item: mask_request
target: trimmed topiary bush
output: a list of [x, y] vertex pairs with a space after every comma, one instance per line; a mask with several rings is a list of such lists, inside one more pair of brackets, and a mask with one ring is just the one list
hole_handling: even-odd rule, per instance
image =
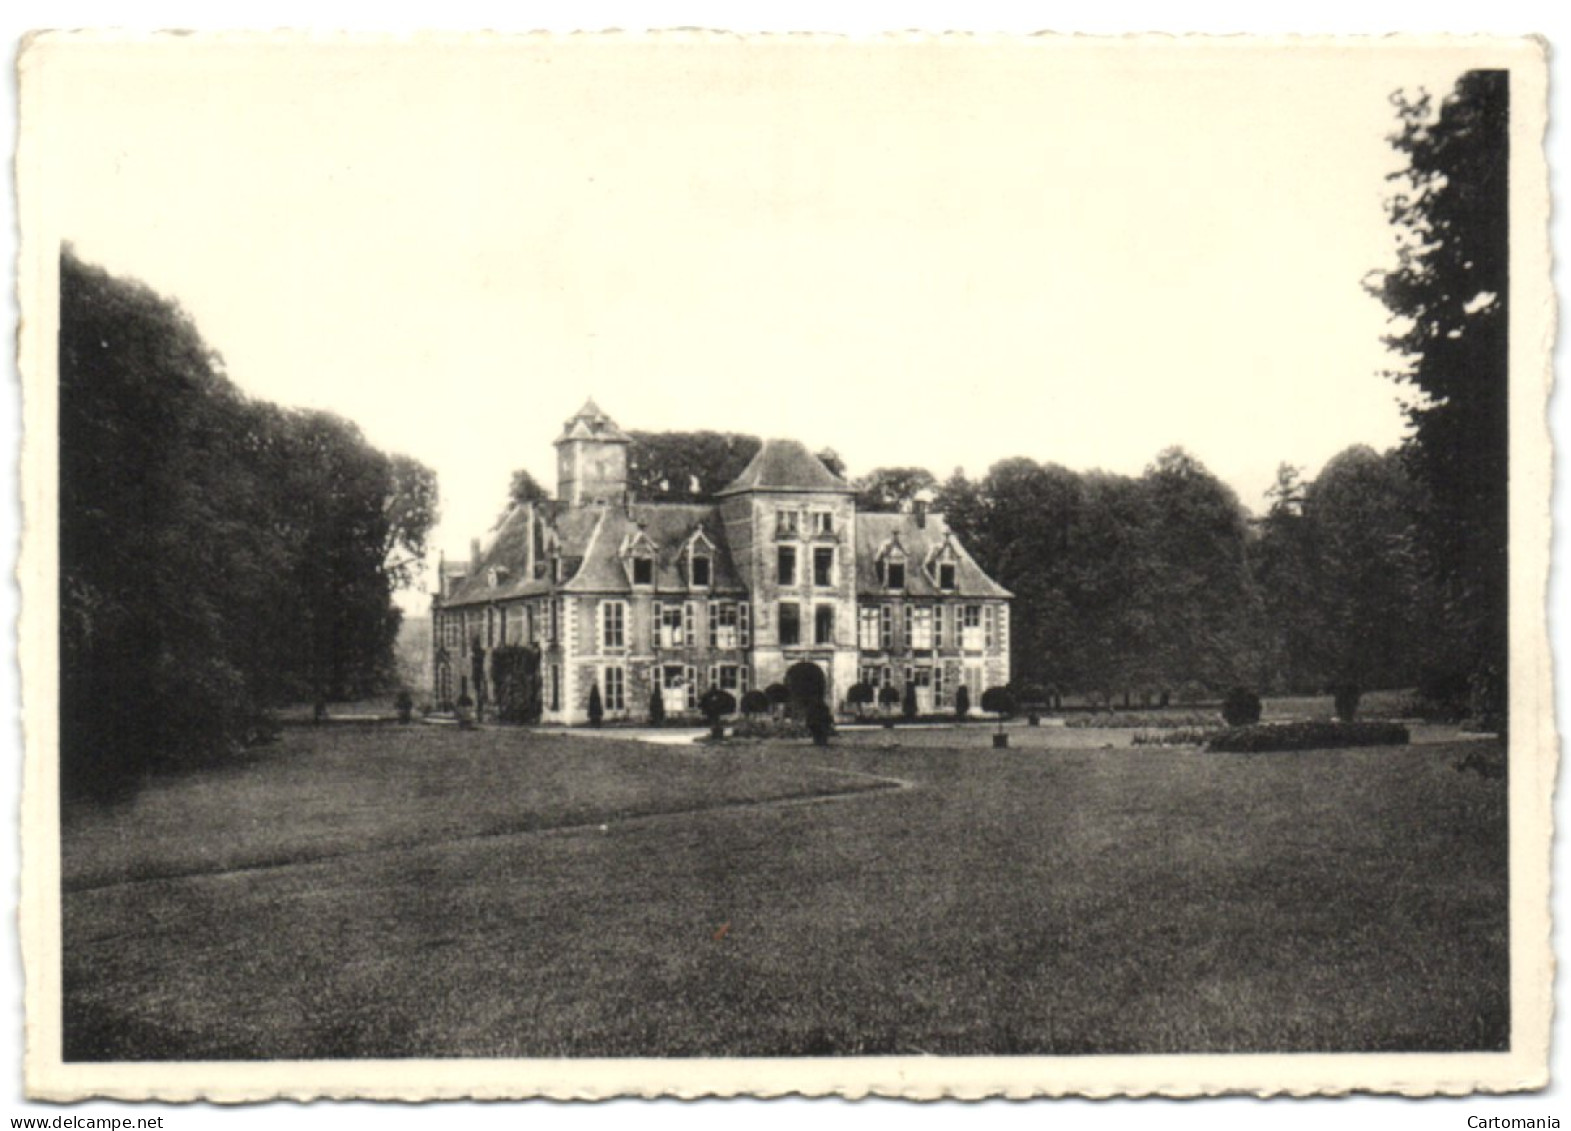
[[764, 693], [772, 710], [778, 711], [786, 706], [790, 701], [791, 696], [787, 687], [782, 683], [772, 683], [764, 689]]
[[712, 738], [724, 738], [724, 717], [736, 712], [736, 700], [732, 694], [720, 688], [710, 687], [699, 700], [699, 708], [709, 722]]
[[1234, 727], [1248, 726], [1258, 723], [1261, 716], [1262, 706], [1259, 696], [1249, 689], [1242, 687], [1235, 687], [1228, 691], [1224, 699], [1222, 710], [1223, 717], [1229, 726]]
[[662, 725], [665, 719], [665, 711], [663, 695], [660, 687], [658, 685], [652, 689], [648, 709], [648, 722], [655, 726]]
[[1214, 752], [1255, 753], [1407, 744], [1410, 738], [1407, 727], [1395, 722], [1348, 722], [1324, 720], [1276, 724], [1235, 726], [1210, 738], [1207, 749]]
[[963, 721], [969, 715], [970, 707], [970, 694], [967, 687], [962, 684], [956, 690], [954, 709], [956, 718]]
[[918, 706], [915, 682], [907, 682], [902, 701], [902, 714], [907, 721], [914, 721], [918, 714]]
[[809, 703], [806, 709], [805, 724], [816, 746], [826, 746], [834, 731], [833, 715], [828, 706], [821, 700], [816, 700]]
[[872, 705], [875, 701], [876, 693], [872, 685], [865, 682], [859, 682], [852, 685], [847, 691], [847, 702], [856, 709], [858, 715], [862, 714], [865, 707]]
[[767, 713], [769, 709], [769, 700], [763, 691], [754, 688], [743, 695], [741, 701], [741, 709], [744, 715], [755, 716]]
[[604, 717], [604, 710], [598, 684], [592, 684], [590, 692], [587, 711], [589, 723], [593, 727], [600, 727]]

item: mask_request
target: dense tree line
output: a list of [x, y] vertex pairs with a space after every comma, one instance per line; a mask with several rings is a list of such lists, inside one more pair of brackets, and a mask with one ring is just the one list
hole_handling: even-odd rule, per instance
[[325, 413], [291, 410], [245, 397], [224, 374], [221, 362], [179, 307], [143, 286], [83, 263], [66, 248], [61, 258], [59, 355], [60, 709], [63, 783], [73, 789], [109, 784], [147, 768], [211, 758], [254, 732], [265, 709], [290, 701], [326, 701], [376, 690], [391, 672], [399, 615], [391, 597], [413, 574], [435, 515], [435, 476], [418, 462], [372, 449], [353, 424]]
[[1398, 238], [1398, 265], [1371, 277], [1370, 288], [1390, 309], [1396, 327], [1386, 341], [1401, 360], [1392, 377], [1417, 393], [1407, 408], [1412, 433], [1402, 452], [1414, 479], [1425, 487], [1424, 508], [1418, 513], [1424, 569], [1436, 587], [1435, 614], [1444, 669], [1468, 684], [1475, 711], [1503, 727], [1506, 713], [1508, 584], [1509, 74], [1505, 71], [1466, 72], [1438, 106], [1429, 94], [1394, 96], [1399, 126], [1389, 141], [1406, 160], [1387, 208]]

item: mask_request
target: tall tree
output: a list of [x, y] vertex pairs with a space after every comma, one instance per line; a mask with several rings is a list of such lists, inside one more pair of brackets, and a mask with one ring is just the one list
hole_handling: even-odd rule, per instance
[[920, 490], [936, 488], [937, 480], [927, 469], [913, 466], [901, 467], [879, 467], [853, 481], [858, 509], [863, 511], [894, 512], [911, 502]]
[[510, 506], [526, 503], [547, 501], [552, 495], [526, 468], [514, 470], [510, 481], [508, 497]]
[[653, 501], [706, 501], [738, 476], [761, 446], [759, 439], [748, 435], [707, 431], [685, 432], [659, 432], [633, 431], [629, 454], [629, 485], [636, 498]]
[[84, 788], [159, 764], [212, 758], [245, 733], [259, 710], [324, 686], [363, 687], [390, 666], [397, 618], [392, 591], [410, 579], [434, 516], [435, 484], [430, 472], [413, 461], [374, 452], [348, 424], [319, 414], [294, 412], [243, 397], [179, 307], [142, 286], [85, 265], [66, 249], [61, 260], [59, 349], [61, 760], [64, 787]]
[[1442, 616], [1450, 637], [1451, 664], [1471, 676], [1483, 710], [1503, 717], [1507, 666], [1508, 424], [1509, 73], [1504, 71], [1474, 71], [1464, 74], [1437, 107], [1429, 95], [1394, 95], [1399, 125], [1390, 142], [1407, 159], [1387, 208], [1398, 238], [1398, 266], [1376, 274], [1368, 285], [1390, 310], [1397, 329], [1385, 340], [1401, 360], [1393, 376], [1417, 392], [1406, 411], [1413, 428], [1404, 455], [1428, 498], [1421, 529], [1428, 562], [1443, 592]]

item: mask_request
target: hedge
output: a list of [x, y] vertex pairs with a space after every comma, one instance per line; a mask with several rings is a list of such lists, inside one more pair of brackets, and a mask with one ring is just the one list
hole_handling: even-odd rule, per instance
[[1236, 727], [1216, 735], [1207, 745], [1208, 751], [1247, 753], [1408, 744], [1410, 736], [1406, 727], [1398, 723], [1369, 721], [1353, 722], [1316, 720], [1299, 722]]

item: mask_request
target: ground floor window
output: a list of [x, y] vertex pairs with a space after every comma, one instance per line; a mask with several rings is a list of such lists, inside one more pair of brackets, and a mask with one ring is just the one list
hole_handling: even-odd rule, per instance
[[738, 665], [719, 665], [716, 670], [715, 683], [720, 689], [739, 696], [748, 690], [749, 678], [749, 670], [746, 666]]
[[550, 710], [555, 711], [561, 710], [562, 669], [560, 665], [552, 664], [550, 675]]
[[794, 646], [801, 643], [800, 607], [796, 602], [783, 602], [779, 605], [778, 616], [778, 643], [783, 646]]
[[604, 694], [604, 709], [608, 711], [622, 711], [626, 709], [625, 690], [625, 670], [621, 667], [606, 667], [603, 674]]

